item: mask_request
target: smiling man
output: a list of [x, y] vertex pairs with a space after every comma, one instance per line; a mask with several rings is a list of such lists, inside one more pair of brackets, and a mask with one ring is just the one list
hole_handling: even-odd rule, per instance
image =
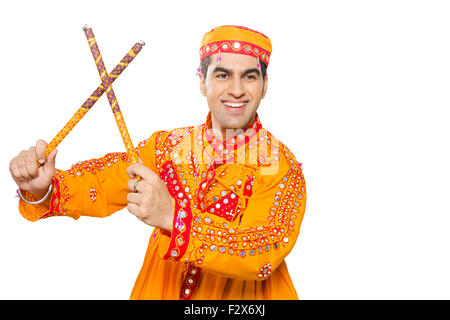
[[[289, 150], [262, 127], [257, 110], [266, 93], [268, 82], [266, 71], [272, 50], [270, 39], [261, 33], [241, 26], [221, 26], [206, 33], [201, 43], [199, 76], [201, 93], [205, 96], [210, 111], [204, 124], [155, 133], [136, 147], [142, 162], [131, 165], [127, 153], [112, 153], [100, 158], [79, 163], [65, 171], [55, 169], [56, 152], [52, 152], [45, 160], [46, 143], [40, 139], [35, 146], [23, 151], [10, 162], [10, 171], [19, 188], [20, 194], [19, 210], [24, 217], [32, 221], [52, 216], [68, 216], [77, 219], [81, 216], [105, 217], [125, 207], [140, 220], [153, 228], [144, 262], [131, 294], [131, 299], [299, 299], [284, 261], [296, 242], [305, 210], [306, 192], [301, 166]], [[38, 169], [37, 161], [44, 163]]]
[[211, 111], [212, 125], [215, 131], [225, 134], [225, 129], [241, 129], [249, 127], [255, 119], [257, 109], [266, 92], [268, 80], [267, 76], [263, 77], [261, 71], [255, 66], [255, 58], [251, 56], [226, 52], [226, 53], [212, 55], [212, 60], [216, 61], [219, 57], [221, 64], [212, 68], [208, 68], [208, 72], [204, 77], [201, 73], [201, 89], [202, 93], [207, 99], [208, 105]]

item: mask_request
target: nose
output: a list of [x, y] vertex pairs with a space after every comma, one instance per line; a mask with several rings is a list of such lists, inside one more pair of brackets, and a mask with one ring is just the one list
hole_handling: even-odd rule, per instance
[[232, 95], [233, 97], [238, 98], [244, 95], [245, 93], [245, 89], [241, 81], [242, 80], [238, 78], [240, 77], [236, 77], [229, 82], [228, 94]]

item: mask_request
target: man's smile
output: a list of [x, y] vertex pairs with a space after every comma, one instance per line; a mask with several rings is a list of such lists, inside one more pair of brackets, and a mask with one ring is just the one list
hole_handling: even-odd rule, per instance
[[247, 100], [222, 100], [223, 105], [229, 110], [243, 110], [247, 105], [249, 101]]

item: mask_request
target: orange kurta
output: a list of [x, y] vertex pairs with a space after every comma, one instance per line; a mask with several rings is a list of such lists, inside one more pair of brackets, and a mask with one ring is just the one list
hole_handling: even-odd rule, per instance
[[[136, 148], [144, 164], [159, 175], [176, 201], [172, 234], [167, 233], [157, 228], [153, 230], [143, 264], [131, 294], [132, 299], [299, 299], [289, 275], [284, 259], [292, 249], [297, 239], [305, 210], [306, 196], [305, 182], [300, 165], [290, 151], [263, 128], [257, 118], [249, 129], [225, 141], [220, 141], [209, 134], [208, 123], [196, 126], [156, 132]], [[53, 179], [53, 190], [50, 210], [27, 204], [20, 199], [19, 208], [22, 215], [32, 221], [51, 216], [68, 216], [77, 219], [81, 216], [105, 217], [125, 207], [128, 190], [126, 168], [131, 164], [127, 153], [111, 153], [101, 158], [78, 163], [66, 171], [58, 170]], [[24, 193], [27, 198], [32, 199], [30, 193]]]

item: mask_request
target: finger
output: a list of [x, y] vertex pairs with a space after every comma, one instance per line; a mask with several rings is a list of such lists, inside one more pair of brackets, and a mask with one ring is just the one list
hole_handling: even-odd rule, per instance
[[154, 172], [142, 164], [140, 163], [135, 163], [133, 164], [127, 168], [127, 173], [130, 178], [134, 178], [137, 176], [141, 176], [143, 180], [153, 178]]
[[145, 188], [141, 185], [144, 184], [144, 181], [137, 179], [130, 179], [128, 182], [128, 187], [130, 191], [135, 192], [142, 192], [143, 188]]
[[135, 182], [138, 180], [134, 179], [130, 179], [127, 184], [129, 190], [135, 192], [136, 192], [135, 187], [134, 189]]
[[138, 205], [142, 204], [142, 195], [138, 193], [132, 192], [127, 194], [127, 202], [130, 203]]
[[25, 160], [26, 168], [29, 175], [29, 176], [33, 178], [37, 176], [37, 169], [38, 169], [37, 165], [37, 161], [36, 156], [35, 147], [31, 147], [29, 150], [29, 151]]
[[10, 163], [10, 171], [11, 173], [14, 178], [21, 178], [21, 174], [18, 168], [17, 157], [15, 157]]
[[134, 179], [135, 178], [134, 169], [135, 164], [133, 164], [129, 166], [126, 170], [127, 174], [130, 179]]
[[20, 173], [20, 177], [24, 179], [28, 179], [30, 178], [28, 172], [26, 168], [26, 164], [25, 159], [24, 157], [19, 157], [18, 162], [18, 169]]
[[44, 141], [45, 140], [40, 139], [36, 142], [36, 156], [39, 162], [39, 163], [43, 164], [45, 162], [45, 158], [46, 148], [48, 144]]
[[127, 210], [134, 215], [138, 217], [139, 217], [139, 206], [133, 203], [128, 203], [127, 206]]

